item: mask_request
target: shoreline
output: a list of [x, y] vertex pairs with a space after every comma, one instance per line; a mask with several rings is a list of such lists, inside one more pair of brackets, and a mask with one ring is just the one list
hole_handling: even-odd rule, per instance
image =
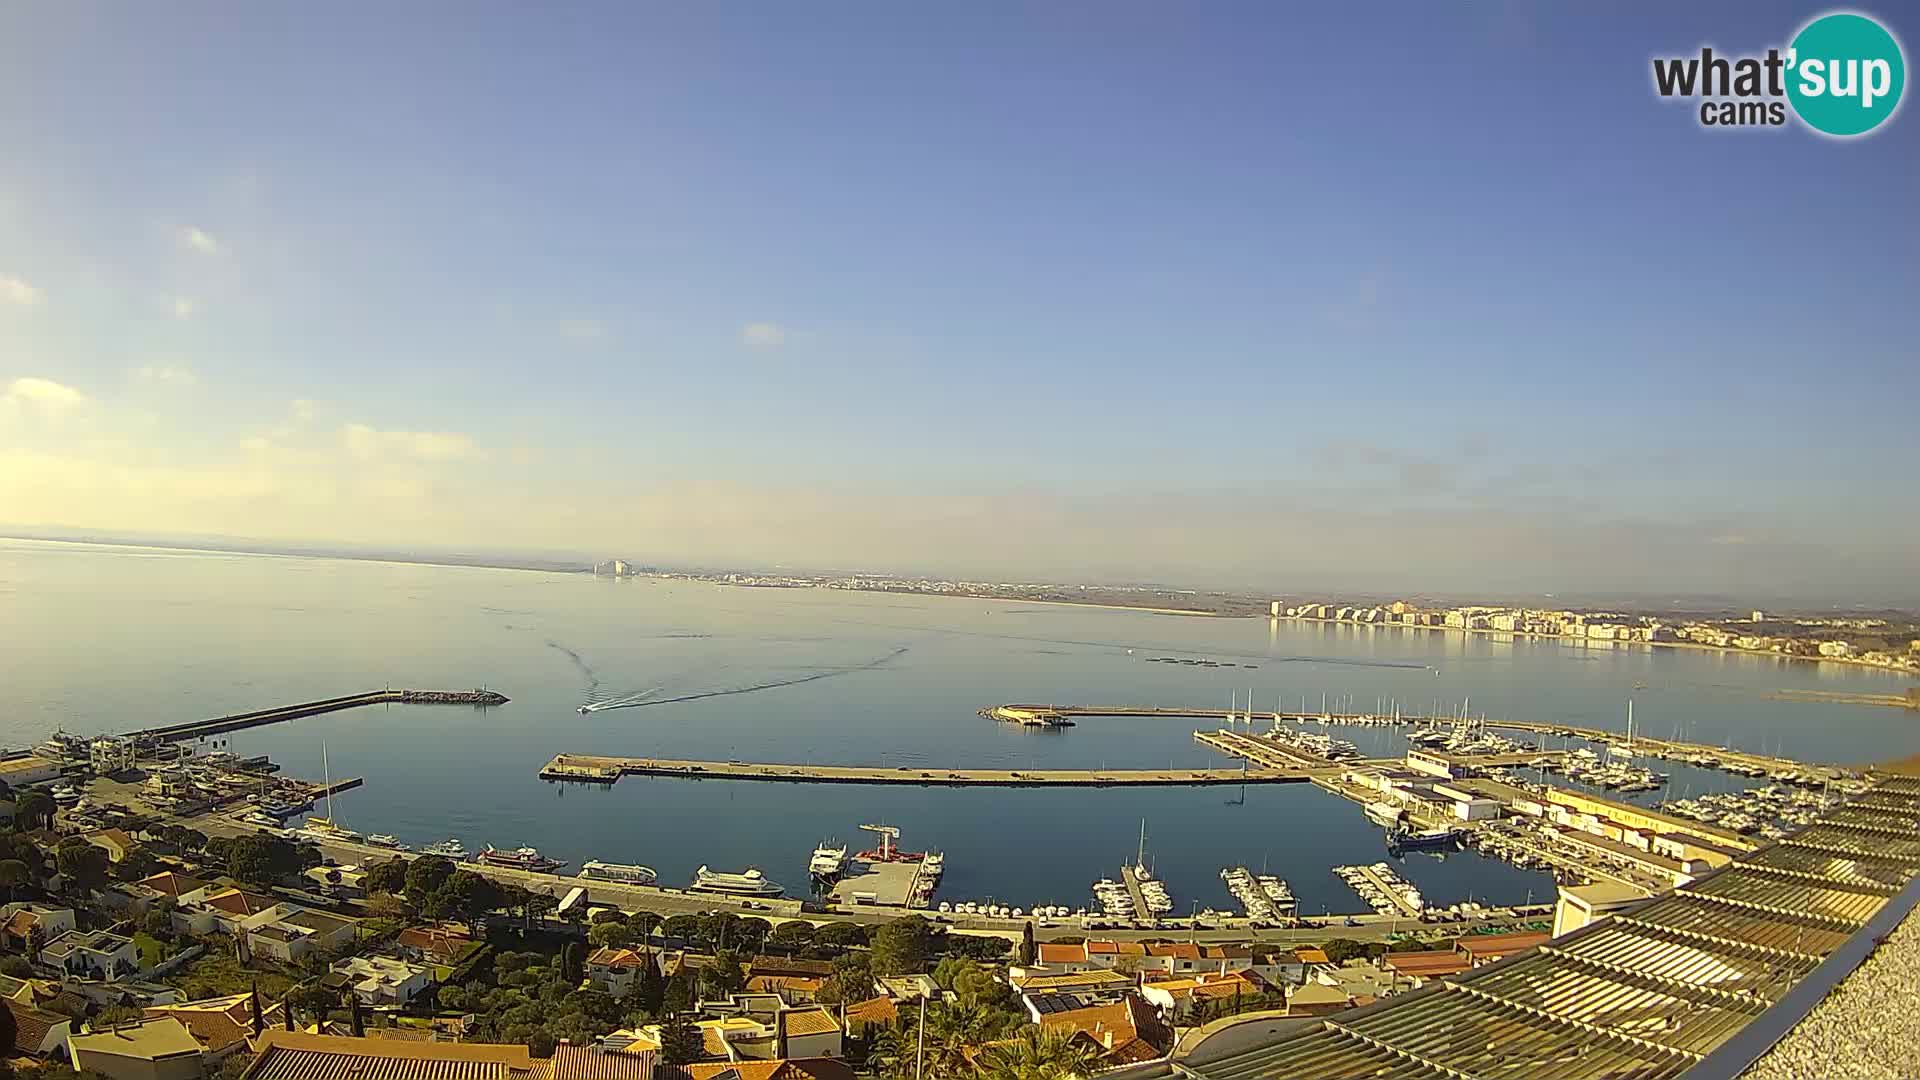
[[1801, 655], [1768, 651], [1742, 649], [1687, 641], [1657, 642], [1627, 639], [1600, 639], [1541, 633], [1430, 625], [1373, 623], [1302, 616], [1270, 616], [1268, 620], [1400, 631], [1415, 631], [1500, 636], [1552, 642], [1613, 647], [1625, 646], [1652, 649], [1669, 648], [1775, 660], [1841, 665], [1882, 673], [1920, 685], [1920, 673], [1871, 663], [1859, 659]]

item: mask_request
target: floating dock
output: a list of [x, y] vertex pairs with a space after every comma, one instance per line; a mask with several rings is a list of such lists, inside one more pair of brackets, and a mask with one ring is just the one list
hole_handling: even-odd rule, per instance
[[1039, 770], [921, 768], [904, 766], [898, 768], [614, 757], [561, 753], [540, 770], [540, 777], [550, 780], [610, 784], [629, 774], [683, 778], [788, 782], [970, 787], [1111, 786], [1191, 786], [1306, 782], [1325, 770], [1260, 768], [1180, 770], [1166, 769]]

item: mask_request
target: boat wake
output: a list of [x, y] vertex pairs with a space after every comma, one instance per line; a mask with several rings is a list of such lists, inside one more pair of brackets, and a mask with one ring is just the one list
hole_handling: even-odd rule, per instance
[[902, 646], [889, 653], [858, 665], [832, 668], [791, 678], [770, 681], [739, 687], [692, 692], [664, 698], [651, 698], [661, 687], [624, 698], [589, 702], [581, 706], [581, 711], [590, 713], [611, 710], [681, 703], [717, 697], [740, 695], [793, 686], [879, 668], [909, 651], [908, 647]]
[[576, 652], [570, 648], [549, 638], [545, 643], [548, 647], [562, 653], [568, 657], [571, 661], [588, 680], [587, 691], [591, 693], [599, 689], [600, 681], [594, 669]]

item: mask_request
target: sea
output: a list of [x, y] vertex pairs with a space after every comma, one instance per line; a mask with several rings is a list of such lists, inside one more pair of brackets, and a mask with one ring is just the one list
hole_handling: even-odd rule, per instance
[[[343, 824], [417, 845], [456, 836], [470, 848], [532, 846], [556, 858], [649, 864], [667, 885], [685, 884], [701, 864], [728, 871], [753, 866], [800, 894], [813, 847], [828, 839], [860, 850], [878, 839], [861, 825], [898, 826], [903, 848], [945, 852], [947, 872], [938, 899], [1089, 906], [1090, 888], [1141, 851], [1181, 909], [1233, 908], [1220, 871], [1237, 865], [1287, 878], [1307, 914], [1365, 910], [1331, 867], [1388, 860], [1433, 903], [1542, 901], [1554, 895], [1552, 878], [1470, 852], [1392, 856], [1359, 806], [1306, 784], [1140, 789], [945, 789], [632, 777], [609, 788], [542, 782], [536, 772], [558, 752], [891, 767], [1094, 768], [1218, 767], [1231, 764], [1193, 740], [1193, 720], [1090, 717], [1071, 729], [1034, 731], [981, 718], [981, 707], [1010, 702], [1226, 707], [1231, 699], [1265, 710], [1342, 701], [1363, 711], [1392, 708], [1623, 729], [1630, 699], [1639, 732], [1850, 765], [1920, 752], [1920, 726], [1906, 710], [1774, 699], [1784, 689], [1899, 693], [1906, 681], [1885, 672], [1759, 656], [950, 597], [718, 585], [686, 580], [0, 539], [0, 745], [30, 746], [53, 732], [114, 732], [386, 687], [499, 690], [513, 700], [500, 708], [385, 705], [233, 733], [226, 750], [270, 756], [294, 776], [365, 779], [333, 806]], [[1643, 803], [1752, 782], [1671, 764], [1669, 791], [1636, 796]], [[1398, 753], [1405, 741], [1392, 729], [1335, 729], [1371, 754]], [[1166, 656], [1212, 661], [1212, 666], [1159, 663]]]

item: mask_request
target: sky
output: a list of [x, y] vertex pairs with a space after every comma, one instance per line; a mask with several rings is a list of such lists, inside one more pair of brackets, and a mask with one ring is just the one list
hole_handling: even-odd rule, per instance
[[[1715, 132], [1651, 90], [1650, 57], [1780, 46], [1821, 7], [1757, 3], [1586, 8], [1540, 4], [845, 3], [826, 4], [0, 4], [0, 526], [433, 548], [578, 552], [666, 563], [817, 567], [1299, 589], [1723, 592], [1853, 603], [1920, 603], [1919, 224], [1920, 121], [1910, 104], [1870, 138], [1832, 141], [1802, 128]], [[1914, 13], [1888, 7], [1883, 22], [1919, 41]]]

